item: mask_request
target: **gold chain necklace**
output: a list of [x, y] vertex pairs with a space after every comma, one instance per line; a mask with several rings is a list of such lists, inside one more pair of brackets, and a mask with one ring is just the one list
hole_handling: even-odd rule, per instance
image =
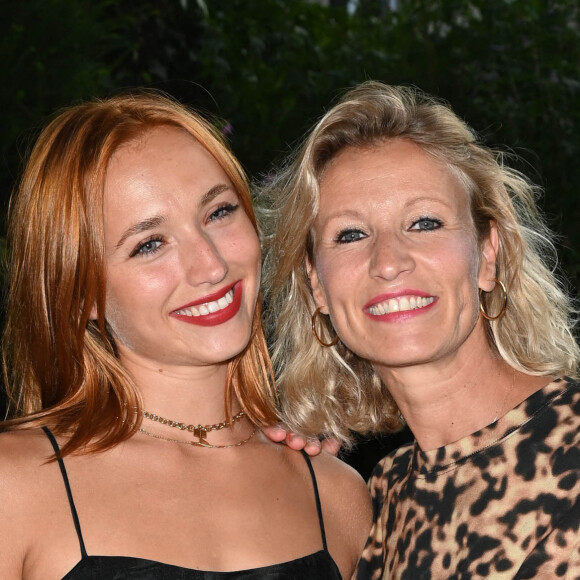
[[170, 438], [149, 432], [142, 428], [139, 428], [138, 432], [148, 436], [154, 438], [169, 442], [208, 448], [215, 448], [222, 449], [241, 446], [250, 441], [256, 432], [256, 428], [254, 426], [253, 429], [249, 436], [245, 439], [236, 443], [224, 445], [216, 445], [207, 443], [207, 441], [202, 442], [193, 440], [192, 441], [188, 441]]
[[143, 411], [143, 417], [149, 420], [164, 424], [170, 427], [190, 432], [199, 440], [185, 441], [166, 437], [156, 434], [150, 432], [141, 427], [138, 431], [145, 435], [166, 441], [191, 445], [210, 448], [228, 448], [242, 445], [248, 442], [254, 435], [256, 431], [255, 426], [249, 437], [235, 444], [223, 445], [214, 445], [209, 443], [206, 438], [208, 432], [222, 429], [233, 426], [234, 424], [245, 416], [245, 412], [242, 410], [228, 421], [205, 425], [196, 425], [183, 423], [168, 419], [156, 414], [147, 411]]

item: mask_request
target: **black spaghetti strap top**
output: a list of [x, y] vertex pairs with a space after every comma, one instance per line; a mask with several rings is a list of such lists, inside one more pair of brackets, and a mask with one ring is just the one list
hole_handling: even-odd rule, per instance
[[63, 580], [254, 580], [267, 580], [342, 580], [338, 567], [328, 552], [317, 482], [310, 460], [306, 453], [302, 452], [306, 462], [312, 479], [323, 547], [320, 551], [291, 561], [262, 567], [238, 571], [220, 572], [195, 570], [144, 559], [119, 556], [109, 556], [87, 555], [79, 520], [67, 474], [56, 439], [47, 427], [42, 427], [51, 443], [56, 455], [68, 497], [73, 521], [80, 545], [81, 559], [74, 568], [65, 575]]

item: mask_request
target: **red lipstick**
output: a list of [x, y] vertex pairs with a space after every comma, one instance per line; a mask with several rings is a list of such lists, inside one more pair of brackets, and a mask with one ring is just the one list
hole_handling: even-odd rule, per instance
[[[241, 280], [234, 283], [234, 284], [219, 291], [192, 302], [170, 313], [170, 316], [184, 322], [199, 326], [216, 326], [228, 321], [236, 315], [240, 309], [242, 298], [242, 282]], [[198, 316], [178, 314], [178, 311], [216, 301], [224, 297], [231, 290], [233, 290], [233, 300], [227, 307], [212, 313]]]

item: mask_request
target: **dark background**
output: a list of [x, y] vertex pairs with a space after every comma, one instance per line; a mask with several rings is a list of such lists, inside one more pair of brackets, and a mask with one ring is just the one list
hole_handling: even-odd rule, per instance
[[[553, 228], [561, 234], [558, 253], [574, 294], [580, 285], [580, 208], [577, 190], [580, 180], [580, 8], [577, 0], [375, 0], [311, 2], [291, 0], [0, 0], [0, 113], [0, 251], [5, 255], [6, 206], [24, 158], [39, 129], [57, 109], [94, 96], [104, 96], [136, 86], [154, 86], [211, 115], [220, 126], [231, 125], [230, 144], [252, 178], [262, 179], [345, 89], [370, 78], [393, 84], [414, 84], [449, 101], [456, 112], [483, 135], [487, 143], [519, 155], [518, 167], [547, 191], [541, 203]], [[409, 436], [405, 434], [364, 443], [348, 460], [366, 476], [377, 459]]]

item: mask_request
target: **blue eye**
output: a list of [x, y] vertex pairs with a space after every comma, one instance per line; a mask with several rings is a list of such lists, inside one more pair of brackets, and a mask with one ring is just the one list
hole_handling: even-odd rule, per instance
[[239, 208], [239, 204], [224, 203], [216, 210], [209, 216], [209, 221], [217, 221], [223, 219], [232, 214]]
[[353, 229], [347, 229], [338, 233], [335, 239], [336, 243], [341, 244], [346, 244], [354, 242], [364, 238], [366, 235], [361, 230]]
[[429, 231], [435, 230], [440, 228], [444, 224], [436, 218], [422, 217], [411, 224], [410, 230]]
[[159, 250], [162, 244], [162, 239], [157, 237], [153, 237], [140, 244], [131, 252], [130, 257], [133, 257], [139, 255], [144, 256], [153, 254]]

